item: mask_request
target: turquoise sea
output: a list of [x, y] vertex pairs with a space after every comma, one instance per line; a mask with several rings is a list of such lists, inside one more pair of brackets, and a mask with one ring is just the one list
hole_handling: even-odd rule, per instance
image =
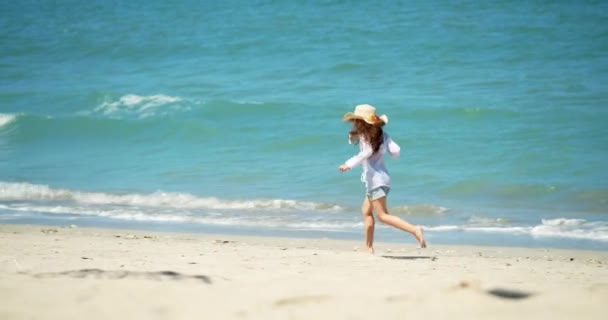
[[[340, 120], [359, 103], [371, 103], [391, 119], [386, 129], [402, 149], [402, 157], [386, 161], [393, 178], [389, 204], [391, 212], [413, 223], [425, 225], [429, 243], [476, 244], [608, 249], [608, 2], [604, 1], [231, 1], [4, 1], [0, 3], [0, 222], [137, 228], [155, 230], [364, 239], [359, 209], [364, 193], [358, 169], [342, 174], [336, 168], [357, 151], [347, 143], [348, 125]], [[381, 226], [376, 234], [379, 240], [416, 244], [409, 235]]]

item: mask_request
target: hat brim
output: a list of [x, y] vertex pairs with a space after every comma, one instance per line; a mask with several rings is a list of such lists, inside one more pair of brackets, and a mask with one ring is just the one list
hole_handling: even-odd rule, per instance
[[347, 121], [356, 120], [354, 119], [362, 120], [369, 124], [381, 124], [379, 123], [387, 124], [388, 122], [388, 116], [384, 115], [378, 117], [379, 121], [375, 121], [368, 119], [362, 117], [354, 114], [355, 113], [349, 112], [343, 116], [343, 121]]
[[358, 116], [357, 116], [353, 113], [352, 112], [348, 112], [343, 116], [343, 120], [346, 121], [348, 121], [356, 119], [362, 119], [362, 117]]

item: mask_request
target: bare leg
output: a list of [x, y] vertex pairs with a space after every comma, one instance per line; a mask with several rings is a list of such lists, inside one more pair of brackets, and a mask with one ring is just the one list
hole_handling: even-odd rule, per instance
[[365, 238], [366, 246], [369, 253], [374, 254], [373, 244], [374, 238], [374, 233], [375, 223], [374, 218], [372, 214], [372, 206], [370, 202], [368, 197], [365, 197], [363, 202], [361, 208], [362, 217], [364, 222]]
[[379, 221], [388, 225], [407, 232], [411, 233], [418, 241], [421, 247], [424, 248], [426, 247], [426, 243], [423, 236], [421, 226], [415, 226], [403, 220], [398, 217], [390, 215], [386, 207], [386, 196], [376, 200], [371, 201], [372, 207]]

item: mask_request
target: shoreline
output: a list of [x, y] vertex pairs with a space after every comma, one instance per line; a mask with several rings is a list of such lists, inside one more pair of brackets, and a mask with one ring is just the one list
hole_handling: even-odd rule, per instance
[[[52, 226], [58, 228], [63, 228], [73, 225], [82, 228], [128, 230], [146, 232], [152, 232], [199, 235], [211, 234], [250, 237], [292, 239], [330, 239], [363, 243], [363, 234], [362, 227], [359, 233], [318, 230], [259, 230], [247, 227], [229, 226], [209, 226], [203, 225], [191, 226], [171, 223], [163, 224], [114, 221], [107, 222], [76, 221], [70, 222], [63, 220], [52, 220], [34, 220], [12, 221], [8, 220], [0, 222], [0, 224], [13, 225]], [[477, 233], [463, 231], [457, 236], [450, 236], [446, 242], [445, 235], [436, 233], [436, 231], [425, 229], [426, 239], [430, 244], [444, 246], [469, 246], [542, 249], [598, 251], [608, 251], [608, 243], [596, 242], [589, 240], [582, 240], [555, 238], [537, 238], [527, 235], [510, 234], [502, 243], [498, 239], [487, 239]], [[411, 244], [417, 244], [412, 235], [381, 224], [376, 226], [376, 243], [400, 244], [407, 247]], [[580, 244], [575, 241], [587, 241], [587, 244]]]
[[165, 232], [139, 230], [33, 225], [0, 224], [0, 286], [4, 293], [0, 305], [0, 316], [5, 319], [45, 318], [50, 319], [83, 318], [187, 319], [201, 316], [226, 319], [290, 318], [305, 319], [367, 318], [372, 316], [384, 319], [402, 319], [404, 315], [423, 317], [427, 319], [485, 317], [504, 319], [550, 317], [557, 319], [580, 317], [599, 319], [605, 316], [604, 302], [608, 299], [608, 251], [448, 245], [430, 245], [427, 250], [400, 243], [377, 243], [375, 256], [365, 253], [362, 241], [289, 238]]
[[[361, 251], [364, 246], [363, 234], [360, 240], [345, 238], [321, 236], [292, 236], [285, 232], [278, 235], [254, 235], [246, 233], [214, 231], [202, 232], [163, 230], [154, 230], [143, 228], [92, 226], [87, 226], [72, 224], [61, 224], [0, 223], [0, 233], [7, 228], [23, 229], [29, 232], [37, 228], [41, 230], [54, 229], [58, 232], [63, 230], [68, 234], [78, 234], [80, 229], [85, 234], [94, 234], [106, 236], [114, 234], [151, 235], [158, 237], [185, 238], [203, 241], [211, 241], [217, 238], [229, 238], [250, 243], [277, 245], [281, 242], [294, 243], [308, 243], [323, 244], [326, 249], [345, 251]], [[428, 248], [432, 251], [434, 247], [447, 248], [464, 248], [472, 250], [478, 248], [501, 251], [522, 250], [564, 252], [585, 252], [594, 253], [608, 257], [608, 251], [599, 249], [579, 248], [545, 247], [533, 247], [502, 245], [430, 243]], [[408, 234], [404, 233], [404, 241], [395, 241], [375, 240], [375, 246], [385, 247], [391, 250], [409, 251], [414, 250], [425, 250], [417, 248], [418, 244], [413, 237]], [[356, 246], [360, 250], [353, 250]]]

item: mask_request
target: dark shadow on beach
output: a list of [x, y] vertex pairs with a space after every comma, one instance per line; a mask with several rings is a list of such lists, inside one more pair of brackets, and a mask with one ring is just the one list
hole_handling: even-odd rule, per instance
[[116, 270], [86, 269], [81, 269], [79, 270], [74, 270], [59, 272], [40, 273], [32, 275], [37, 278], [52, 278], [61, 277], [84, 278], [107, 279], [113, 279], [136, 278], [152, 280], [170, 280], [177, 281], [190, 279], [200, 281], [207, 284], [212, 284], [210, 277], [203, 275], [186, 275], [178, 272], [167, 270], [168, 271], [146, 272], [138, 271]]
[[495, 288], [497, 289], [487, 290], [486, 292], [491, 295], [499, 298], [517, 300], [524, 299], [534, 295], [531, 293], [523, 291], [513, 290], [501, 288]]
[[381, 257], [390, 259], [405, 260], [409, 260], [428, 259], [435, 259], [435, 257], [427, 256], [400, 256], [386, 255], [382, 255]]

